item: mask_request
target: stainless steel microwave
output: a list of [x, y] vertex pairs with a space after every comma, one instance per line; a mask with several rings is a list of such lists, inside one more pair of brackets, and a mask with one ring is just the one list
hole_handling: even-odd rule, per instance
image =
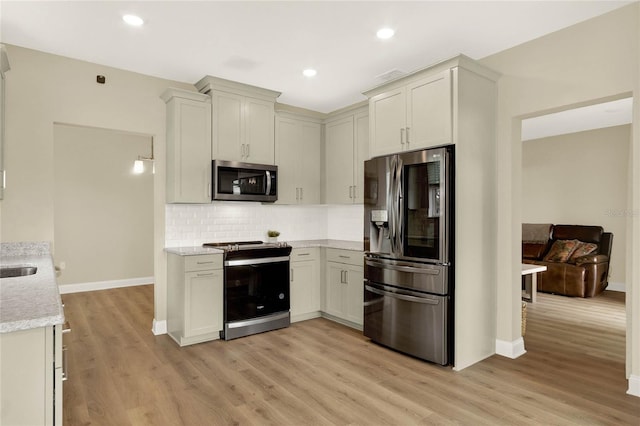
[[212, 160], [212, 200], [243, 201], [275, 202], [277, 199], [277, 166], [218, 160]]

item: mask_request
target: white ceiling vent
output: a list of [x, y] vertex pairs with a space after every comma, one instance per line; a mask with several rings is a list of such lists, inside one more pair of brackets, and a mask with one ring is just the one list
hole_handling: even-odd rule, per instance
[[393, 69], [386, 72], [375, 77], [377, 81], [383, 82], [387, 82], [401, 77], [407, 74], [406, 72], [397, 69]]

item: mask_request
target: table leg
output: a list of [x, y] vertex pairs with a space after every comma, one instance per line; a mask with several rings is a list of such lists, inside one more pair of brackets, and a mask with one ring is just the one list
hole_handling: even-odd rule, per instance
[[537, 295], [537, 279], [538, 273], [533, 273], [532, 275], [531, 273], [531, 278], [530, 297], [531, 303], [536, 303]]

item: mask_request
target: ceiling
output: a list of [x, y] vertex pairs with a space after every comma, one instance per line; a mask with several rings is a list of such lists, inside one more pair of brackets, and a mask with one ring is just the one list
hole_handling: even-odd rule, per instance
[[[0, 38], [6, 43], [159, 77], [193, 83], [208, 74], [282, 92], [279, 102], [323, 112], [330, 112], [365, 99], [362, 92], [385, 81], [379, 77], [392, 71], [409, 72], [461, 53], [476, 59], [484, 57], [623, 6], [633, 1], [385, 1], [368, 2], [310, 1], [230, 1], [226, 2], [210, 1], [189, 2], [171, 1], [46, 1], [42, 2], [2, 0], [0, 4]], [[135, 13], [146, 21], [142, 27], [130, 27], [122, 21], [122, 14]], [[377, 40], [375, 33], [383, 25], [396, 29], [396, 36], [388, 40]], [[303, 77], [302, 70], [309, 67], [317, 69], [318, 73], [314, 78]]]

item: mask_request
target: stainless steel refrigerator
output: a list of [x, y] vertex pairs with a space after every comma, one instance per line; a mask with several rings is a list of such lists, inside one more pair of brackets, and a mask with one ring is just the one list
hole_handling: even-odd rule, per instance
[[375, 158], [365, 162], [364, 221], [365, 269], [364, 292], [364, 335], [378, 343], [422, 359], [443, 365], [451, 364], [453, 351], [454, 265], [453, 251], [454, 197], [454, 146], [410, 152]]

